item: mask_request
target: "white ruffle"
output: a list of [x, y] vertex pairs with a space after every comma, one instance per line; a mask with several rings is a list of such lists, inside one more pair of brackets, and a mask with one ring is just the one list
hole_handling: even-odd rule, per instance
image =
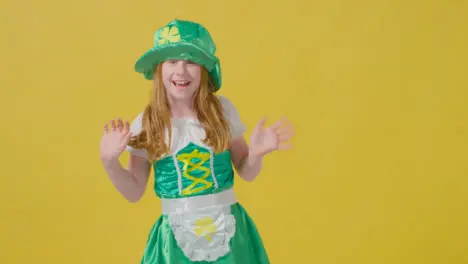
[[[172, 132], [172, 137], [171, 148], [168, 155], [172, 155], [177, 152], [191, 142], [205, 148], [210, 149], [210, 147], [204, 144], [203, 141], [206, 136], [204, 129], [196, 119], [185, 117], [178, 118], [171, 118]], [[237, 109], [231, 101], [226, 97], [217, 95], [223, 107], [223, 113], [230, 125], [232, 137], [233, 139], [242, 136], [246, 129]], [[138, 134], [143, 130], [142, 124], [143, 112], [140, 112], [134, 119], [131, 124], [130, 130], [134, 136]], [[137, 149], [129, 146], [125, 146], [127, 151], [135, 155], [148, 159], [148, 152], [144, 149]], [[166, 131], [166, 144], [168, 143], [167, 130]]]
[[[168, 215], [169, 222], [177, 243], [187, 258], [193, 261], [214, 261], [230, 252], [230, 247], [229, 243], [235, 232], [236, 222], [234, 217], [230, 211], [230, 206], [214, 206], [208, 208], [200, 209], [195, 211], [174, 213]], [[214, 233], [209, 233], [210, 240], [206, 237], [207, 230], [202, 234], [197, 234], [197, 228], [205, 229], [207, 227], [196, 224], [201, 219], [208, 219], [211, 228], [215, 229]]]

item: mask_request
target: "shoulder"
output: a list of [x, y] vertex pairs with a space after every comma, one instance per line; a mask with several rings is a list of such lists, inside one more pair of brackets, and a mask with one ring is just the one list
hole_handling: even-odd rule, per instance
[[[139, 112], [133, 119], [130, 124], [130, 132], [131, 132], [133, 136], [135, 136], [141, 133], [143, 129], [142, 122], [144, 112]], [[132, 147], [128, 145], [127, 144], [126, 149], [127, 151], [132, 154], [146, 159], [149, 160], [149, 156], [147, 150], [145, 149], [140, 149]]]
[[144, 112], [142, 111], [135, 116], [131, 122], [130, 126], [130, 130], [134, 135], [140, 133], [142, 129], [142, 121]]
[[220, 101], [221, 105], [225, 106], [227, 104], [231, 104], [230, 100], [225, 96], [219, 95], [217, 95], [218, 100]]
[[229, 100], [226, 96], [218, 95], [217, 96], [222, 106], [224, 111], [228, 114], [235, 112], [237, 112], [237, 110], [235, 106], [230, 99]]
[[224, 111], [224, 115], [225, 115], [231, 127], [231, 131], [233, 138], [236, 138], [240, 136], [246, 131], [246, 127], [242, 121], [238, 111], [234, 104], [227, 97], [218, 95], [218, 98], [222, 106]]
[[140, 112], [134, 117], [132, 122], [136, 122], [137, 121], [141, 122], [141, 121], [143, 117], [144, 112], [142, 111]]

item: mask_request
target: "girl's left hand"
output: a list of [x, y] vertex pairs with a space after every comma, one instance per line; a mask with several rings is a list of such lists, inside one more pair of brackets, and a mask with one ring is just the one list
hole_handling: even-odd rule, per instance
[[271, 126], [265, 128], [263, 127], [267, 119], [263, 118], [257, 125], [253, 131], [250, 141], [250, 155], [261, 157], [273, 151], [278, 150], [283, 150], [291, 148], [291, 144], [286, 143], [294, 134], [293, 128], [291, 124], [286, 125], [284, 119], [277, 122]]

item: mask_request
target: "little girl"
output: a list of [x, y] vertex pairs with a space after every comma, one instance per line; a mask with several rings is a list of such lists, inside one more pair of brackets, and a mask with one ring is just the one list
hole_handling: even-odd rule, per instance
[[[155, 33], [154, 46], [136, 62], [135, 70], [154, 82], [152, 100], [130, 125], [119, 119], [110, 121], [110, 129], [106, 123], [100, 149], [101, 161], [115, 188], [130, 202], [139, 202], [146, 188], [150, 172], [153, 166], [155, 178], [154, 190], [162, 203], [162, 214], [151, 230], [141, 264], [181, 264], [196, 263], [237, 264], [267, 264], [269, 260], [260, 236], [253, 222], [236, 198], [233, 188], [235, 169], [240, 177], [247, 181], [253, 181], [260, 172], [263, 157], [272, 151], [289, 148], [286, 142], [292, 135], [292, 127], [279, 122], [267, 128], [263, 127], [265, 120], [260, 121], [252, 133], [250, 147], [242, 136], [246, 130], [234, 105], [226, 98], [214, 94], [221, 86], [221, 70], [219, 61], [215, 54], [216, 47], [208, 31], [201, 25], [192, 21], [174, 20]], [[130, 153], [128, 166], [124, 169], [118, 159], [125, 149]]]

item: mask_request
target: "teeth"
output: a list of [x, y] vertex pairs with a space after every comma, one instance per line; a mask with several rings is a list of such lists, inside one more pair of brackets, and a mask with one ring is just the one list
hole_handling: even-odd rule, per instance
[[184, 81], [174, 81], [175, 84], [180, 85], [185, 85], [189, 83], [190, 82]]

